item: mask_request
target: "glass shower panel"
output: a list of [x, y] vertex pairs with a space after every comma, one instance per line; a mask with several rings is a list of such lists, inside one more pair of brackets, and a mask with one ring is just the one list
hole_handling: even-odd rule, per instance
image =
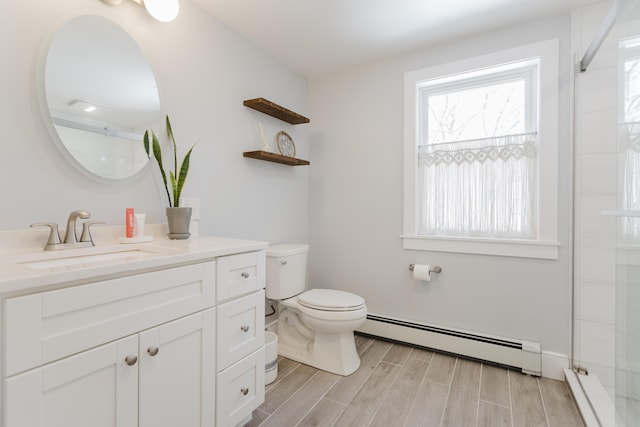
[[618, 200], [619, 214], [617, 237], [616, 272], [616, 425], [622, 427], [640, 426], [640, 0], [632, 0], [626, 2], [618, 18], [618, 109], [619, 113], [618, 150]]

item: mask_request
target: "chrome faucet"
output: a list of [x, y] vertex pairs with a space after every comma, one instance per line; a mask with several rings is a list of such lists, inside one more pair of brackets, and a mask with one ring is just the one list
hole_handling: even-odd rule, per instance
[[37, 223], [31, 224], [31, 227], [46, 226], [50, 228], [50, 233], [46, 244], [43, 250], [53, 250], [74, 248], [95, 246], [90, 231], [91, 224], [104, 224], [104, 221], [88, 221], [83, 223], [83, 228], [80, 240], [77, 239], [76, 227], [77, 219], [90, 219], [90, 212], [82, 210], [77, 210], [70, 213], [67, 221], [67, 225], [65, 233], [64, 242], [61, 241], [58, 229], [58, 225], [54, 223]]

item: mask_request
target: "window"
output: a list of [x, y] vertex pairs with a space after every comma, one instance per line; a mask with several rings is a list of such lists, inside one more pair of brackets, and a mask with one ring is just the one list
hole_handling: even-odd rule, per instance
[[[622, 74], [620, 89], [622, 92], [619, 98], [622, 104], [619, 109], [620, 115], [619, 142], [622, 186], [621, 203], [623, 211], [631, 211], [635, 215], [640, 211], [640, 38], [632, 38], [620, 41], [620, 57], [621, 63], [620, 70]], [[638, 216], [624, 216], [622, 220], [622, 239], [637, 244], [640, 240], [640, 220]]]
[[529, 60], [503, 66], [492, 67], [478, 72], [465, 73], [451, 78], [428, 80], [417, 85], [419, 123], [418, 142], [418, 235], [535, 238], [535, 215], [536, 147], [537, 125], [536, 116], [538, 101], [536, 88], [538, 60]]
[[404, 248], [414, 249], [548, 258], [557, 258], [557, 101], [558, 97], [557, 68], [557, 41], [550, 41], [432, 68], [406, 73], [405, 78], [405, 218]]

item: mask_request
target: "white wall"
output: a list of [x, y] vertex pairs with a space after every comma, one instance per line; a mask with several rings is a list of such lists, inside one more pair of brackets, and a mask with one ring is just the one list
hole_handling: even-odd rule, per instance
[[98, 0], [65, 0], [51, 1], [27, 0], [9, 4], [4, 2], [0, 7], [0, 50], [4, 63], [0, 86], [0, 123], [3, 133], [2, 144], [0, 198], [3, 206], [0, 212], [0, 229], [23, 229], [35, 222], [56, 222], [64, 225], [69, 212], [75, 209], [89, 209], [93, 218], [105, 220], [110, 224], [124, 224], [124, 209], [129, 206], [147, 214], [148, 223], [166, 222], [164, 214], [166, 200], [155, 170], [149, 169], [139, 178], [131, 182], [108, 185], [91, 180], [70, 166], [52, 141], [40, 112], [36, 81], [43, 47], [53, 31], [73, 16], [84, 13], [95, 13], [106, 15], [124, 27], [139, 43], [156, 75], [164, 109], [170, 116], [180, 155], [194, 142], [198, 142], [191, 159], [191, 171], [182, 196], [201, 198], [200, 233], [271, 241], [307, 241], [308, 217], [308, 168], [286, 166], [244, 158], [241, 152], [260, 149], [261, 142], [254, 127], [260, 121], [271, 128], [273, 138], [278, 130], [286, 130], [294, 139], [299, 157], [308, 158], [308, 125], [292, 126], [244, 107], [242, 101], [249, 98], [264, 97], [307, 116], [307, 80], [270, 56], [188, 0], [181, 0], [181, 13], [176, 21], [166, 24], [155, 21], [142, 9], [129, 1], [117, 7], [108, 6]]
[[[613, 389], [615, 382], [615, 271], [616, 225], [615, 218], [600, 215], [602, 211], [616, 209], [617, 91], [617, 35], [614, 27], [586, 72], [576, 75], [576, 145], [575, 150], [576, 170], [575, 215], [576, 220], [575, 269], [575, 337], [574, 346], [576, 365], [598, 376], [606, 388]], [[572, 28], [574, 51], [581, 57], [597, 33], [612, 2], [608, 1], [575, 10], [572, 15]]]
[[[310, 173], [310, 286], [343, 289], [359, 294], [365, 298], [369, 311], [424, 322], [539, 342], [543, 350], [569, 355], [570, 348], [571, 299], [569, 241], [569, 197], [570, 15], [565, 15], [478, 35], [472, 38], [407, 54], [315, 79], [310, 81], [310, 116], [312, 120], [310, 143], [312, 166]], [[405, 72], [543, 40], [557, 37], [560, 41], [561, 78], [560, 82], [559, 221], [560, 256], [557, 261], [402, 250], [401, 240], [403, 213], [403, 77]], [[426, 285], [412, 280], [408, 267], [410, 263], [425, 263], [442, 266], [443, 272]]]

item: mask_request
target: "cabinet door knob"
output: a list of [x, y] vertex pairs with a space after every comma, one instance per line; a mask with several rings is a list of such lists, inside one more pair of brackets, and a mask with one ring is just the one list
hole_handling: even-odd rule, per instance
[[249, 331], [249, 325], [243, 325], [242, 327], [241, 325], [241, 330], [246, 333], [247, 332]]
[[249, 390], [249, 389], [245, 387], [246, 388], [243, 388], [241, 389], [241, 393], [246, 396], [248, 394]]
[[249, 273], [245, 272], [243, 272], [242, 271], [241, 276], [246, 279], [249, 278]]
[[134, 355], [130, 355], [125, 358], [125, 362], [126, 362], [128, 366], [132, 366], [136, 364], [138, 358]]
[[157, 355], [159, 351], [159, 349], [158, 347], [152, 346], [147, 349], [148, 354], [153, 357]]

